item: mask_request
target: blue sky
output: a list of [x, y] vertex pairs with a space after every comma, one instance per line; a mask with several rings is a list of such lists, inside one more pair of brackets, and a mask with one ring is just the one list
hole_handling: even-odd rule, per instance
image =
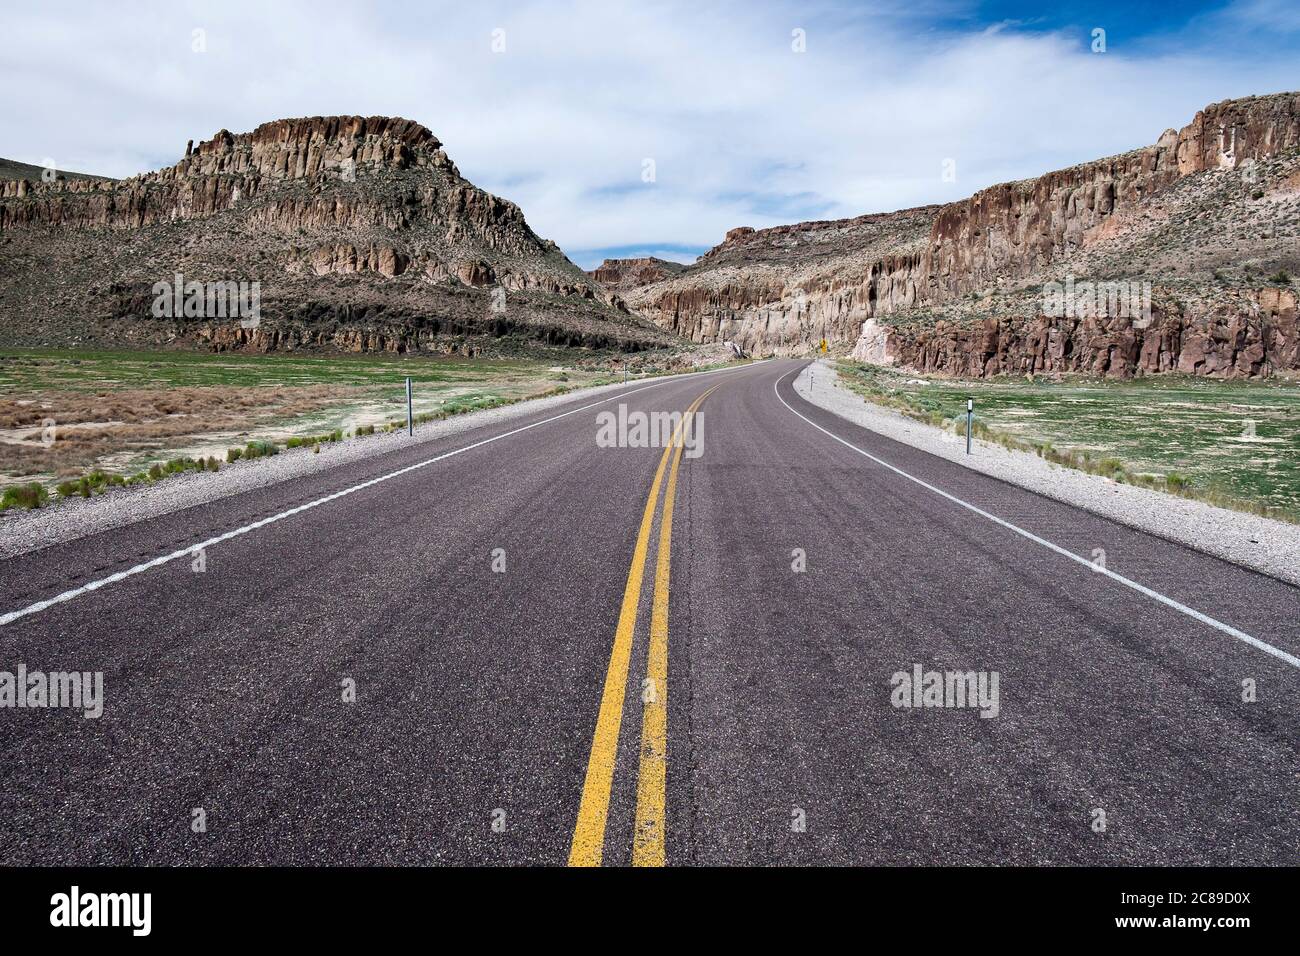
[[[343, 113], [402, 115], [432, 128], [467, 179], [520, 204], [534, 229], [587, 268], [609, 255], [655, 254], [685, 262], [722, 239], [726, 229], [857, 215], [961, 198], [985, 186], [1145, 145], [1220, 98], [1300, 89], [1300, 3], [1257, 0], [1227, 3], [980, 3], [961, 0], [665, 3], [588, 0], [464, 4], [340, 3], [312, 0], [24, 5], [6, 12], [9, 41], [0, 68], [0, 157], [122, 176], [176, 162], [187, 142], [286, 116]], [[1105, 31], [1105, 51], [1093, 51], [1097, 29]]]

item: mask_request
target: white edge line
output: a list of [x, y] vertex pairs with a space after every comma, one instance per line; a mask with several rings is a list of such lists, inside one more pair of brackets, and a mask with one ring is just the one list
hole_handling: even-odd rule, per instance
[[99, 579], [23, 608], [0, 615], [0, 627], [85, 594], [247, 533], [377, 484], [474, 449], [635, 393], [701, 375], [741, 372], [771, 360], [763, 360], [738, 368], [713, 369], [667, 377], [661, 381], [618, 393], [609, 397], [424, 460], [257, 521], [158, 557], [107, 577]]
[[[792, 407], [780, 396], [777, 386], [785, 376], [779, 376], [774, 383], [774, 392], [779, 401], [791, 412], [813, 427], [872, 461], [944, 498], [1060, 555], [1086, 567], [1092, 572], [1101, 574], [1154, 600], [1235, 638], [1295, 667], [1300, 669], [1300, 659], [1291, 654], [1108, 569], [992, 514], [918, 478], [848, 442], [807, 418]], [[800, 369], [791, 374], [799, 374]]]

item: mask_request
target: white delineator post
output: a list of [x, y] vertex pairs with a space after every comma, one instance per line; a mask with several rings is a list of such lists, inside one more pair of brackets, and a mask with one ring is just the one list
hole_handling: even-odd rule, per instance
[[968, 399], [967, 408], [966, 446], [966, 454], [971, 454], [972, 440], [973, 403], [973, 399]]
[[412, 380], [409, 376], [405, 378], [406, 390], [407, 409], [408, 429], [408, 436], [413, 435], [413, 418], [412, 395]]

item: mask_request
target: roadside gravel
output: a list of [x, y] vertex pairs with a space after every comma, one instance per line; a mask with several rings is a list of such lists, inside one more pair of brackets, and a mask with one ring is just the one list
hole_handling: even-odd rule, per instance
[[973, 455], [965, 455], [965, 439], [865, 400], [839, 383], [834, 369], [823, 360], [804, 368], [794, 383], [797, 393], [811, 403], [874, 432], [974, 470], [1165, 539], [1170, 540], [1300, 586], [1300, 526], [1217, 507], [1210, 504], [1129, 485], [1045, 461], [1035, 455], [977, 439]]

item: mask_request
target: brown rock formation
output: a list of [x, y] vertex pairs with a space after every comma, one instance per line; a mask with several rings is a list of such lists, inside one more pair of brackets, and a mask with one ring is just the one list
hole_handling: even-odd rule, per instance
[[686, 267], [682, 264], [654, 257], [639, 257], [641, 258], [607, 259], [595, 270], [589, 270], [586, 274], [605, 287], [622, 291], [639, 287], [679, 274]]
[[974, 377], [1007, 374], [1081, 373], [1126, 379], [1136, 374], [1171, 372], [1232, 378], [1261, 376], [1281, 369], [1300, 369], [1300, 330], [1294, 293], [1265, 290], [1254, 302], [1219, 315], [1193, 316], [1156, 307], [1149, 323], [1105, 316], [1055, 319], [1042, 316], [1026, 321], [991, 318], [972, 324], [940, 320], [929, 326], [903, 326], [893, 329], [883, 352], [858, 356], [882, 364], [898, 364], [918, 370]]
[[[517, 337], [543, 344], [635, 349], [671, 344], [672, 337], [635, 316], [529, 227], [518, 207], [465, 181], [431, 131], [401, 118], [341, 116], [277, 120], [238, 135], [224, 130], [194, 147], [173, 167], [123, 180], [0, 180], [0, 341], [29, 345], [95, 341], [267, 348], [439, 348], [438, 337]], [[153, 318], [149, 289], [177, 273], [201, 283], [234, 280], [260, 283], [263, 325], [255, 330]], [[493, 348], [491, 341], [462, 347]]]
[[[726, 240], [672, 278], [626, 291], [629, 306], [666, 328], [697, 342], [734, 341], [748, 352], [798, 353], [810, 349], [823, 337], [836, 341], [852, 340], [882, 295], [901, 302], [916, 296], [905, 273], [892, 282], [898, 262], [909, 262], [904, 250], [920, 252], [938, 207], [924, 207], [895, 213], [864, 216], [849, 220], [804, 223], [761, 230], [743, 226], [729, 231]], [[878, 279], [874, 286], [863, 281], [864, 275]]]
[[[1055, 367], [1119, 375], [1174, 370], [1223, 376], [1256, 375], [1297, 368], [1293, 324], [1283, 307], [1268, 307], [1269, 296], [1286, 296], [1286, 279], [1300, 270], [1300, 94], [1288, 93], [1213, 104], [1180, 131], [1167, 131], [1152, 146], [1019, 182], [996, 185], [960, 202], [856, 219], [729, 231], [725, 241], [678, 275], [626, 292], [630, 306], [659, 324], [699, 342], [733, 340], [753, 352], [805, 353], [824, 337], [867, 358], [968, 375]], [[1164, 306], [1152, 324], [1109, 313], [1087, 321], [1044, 317], [1044, 288], [1069, 276], [1151, 283]]]

